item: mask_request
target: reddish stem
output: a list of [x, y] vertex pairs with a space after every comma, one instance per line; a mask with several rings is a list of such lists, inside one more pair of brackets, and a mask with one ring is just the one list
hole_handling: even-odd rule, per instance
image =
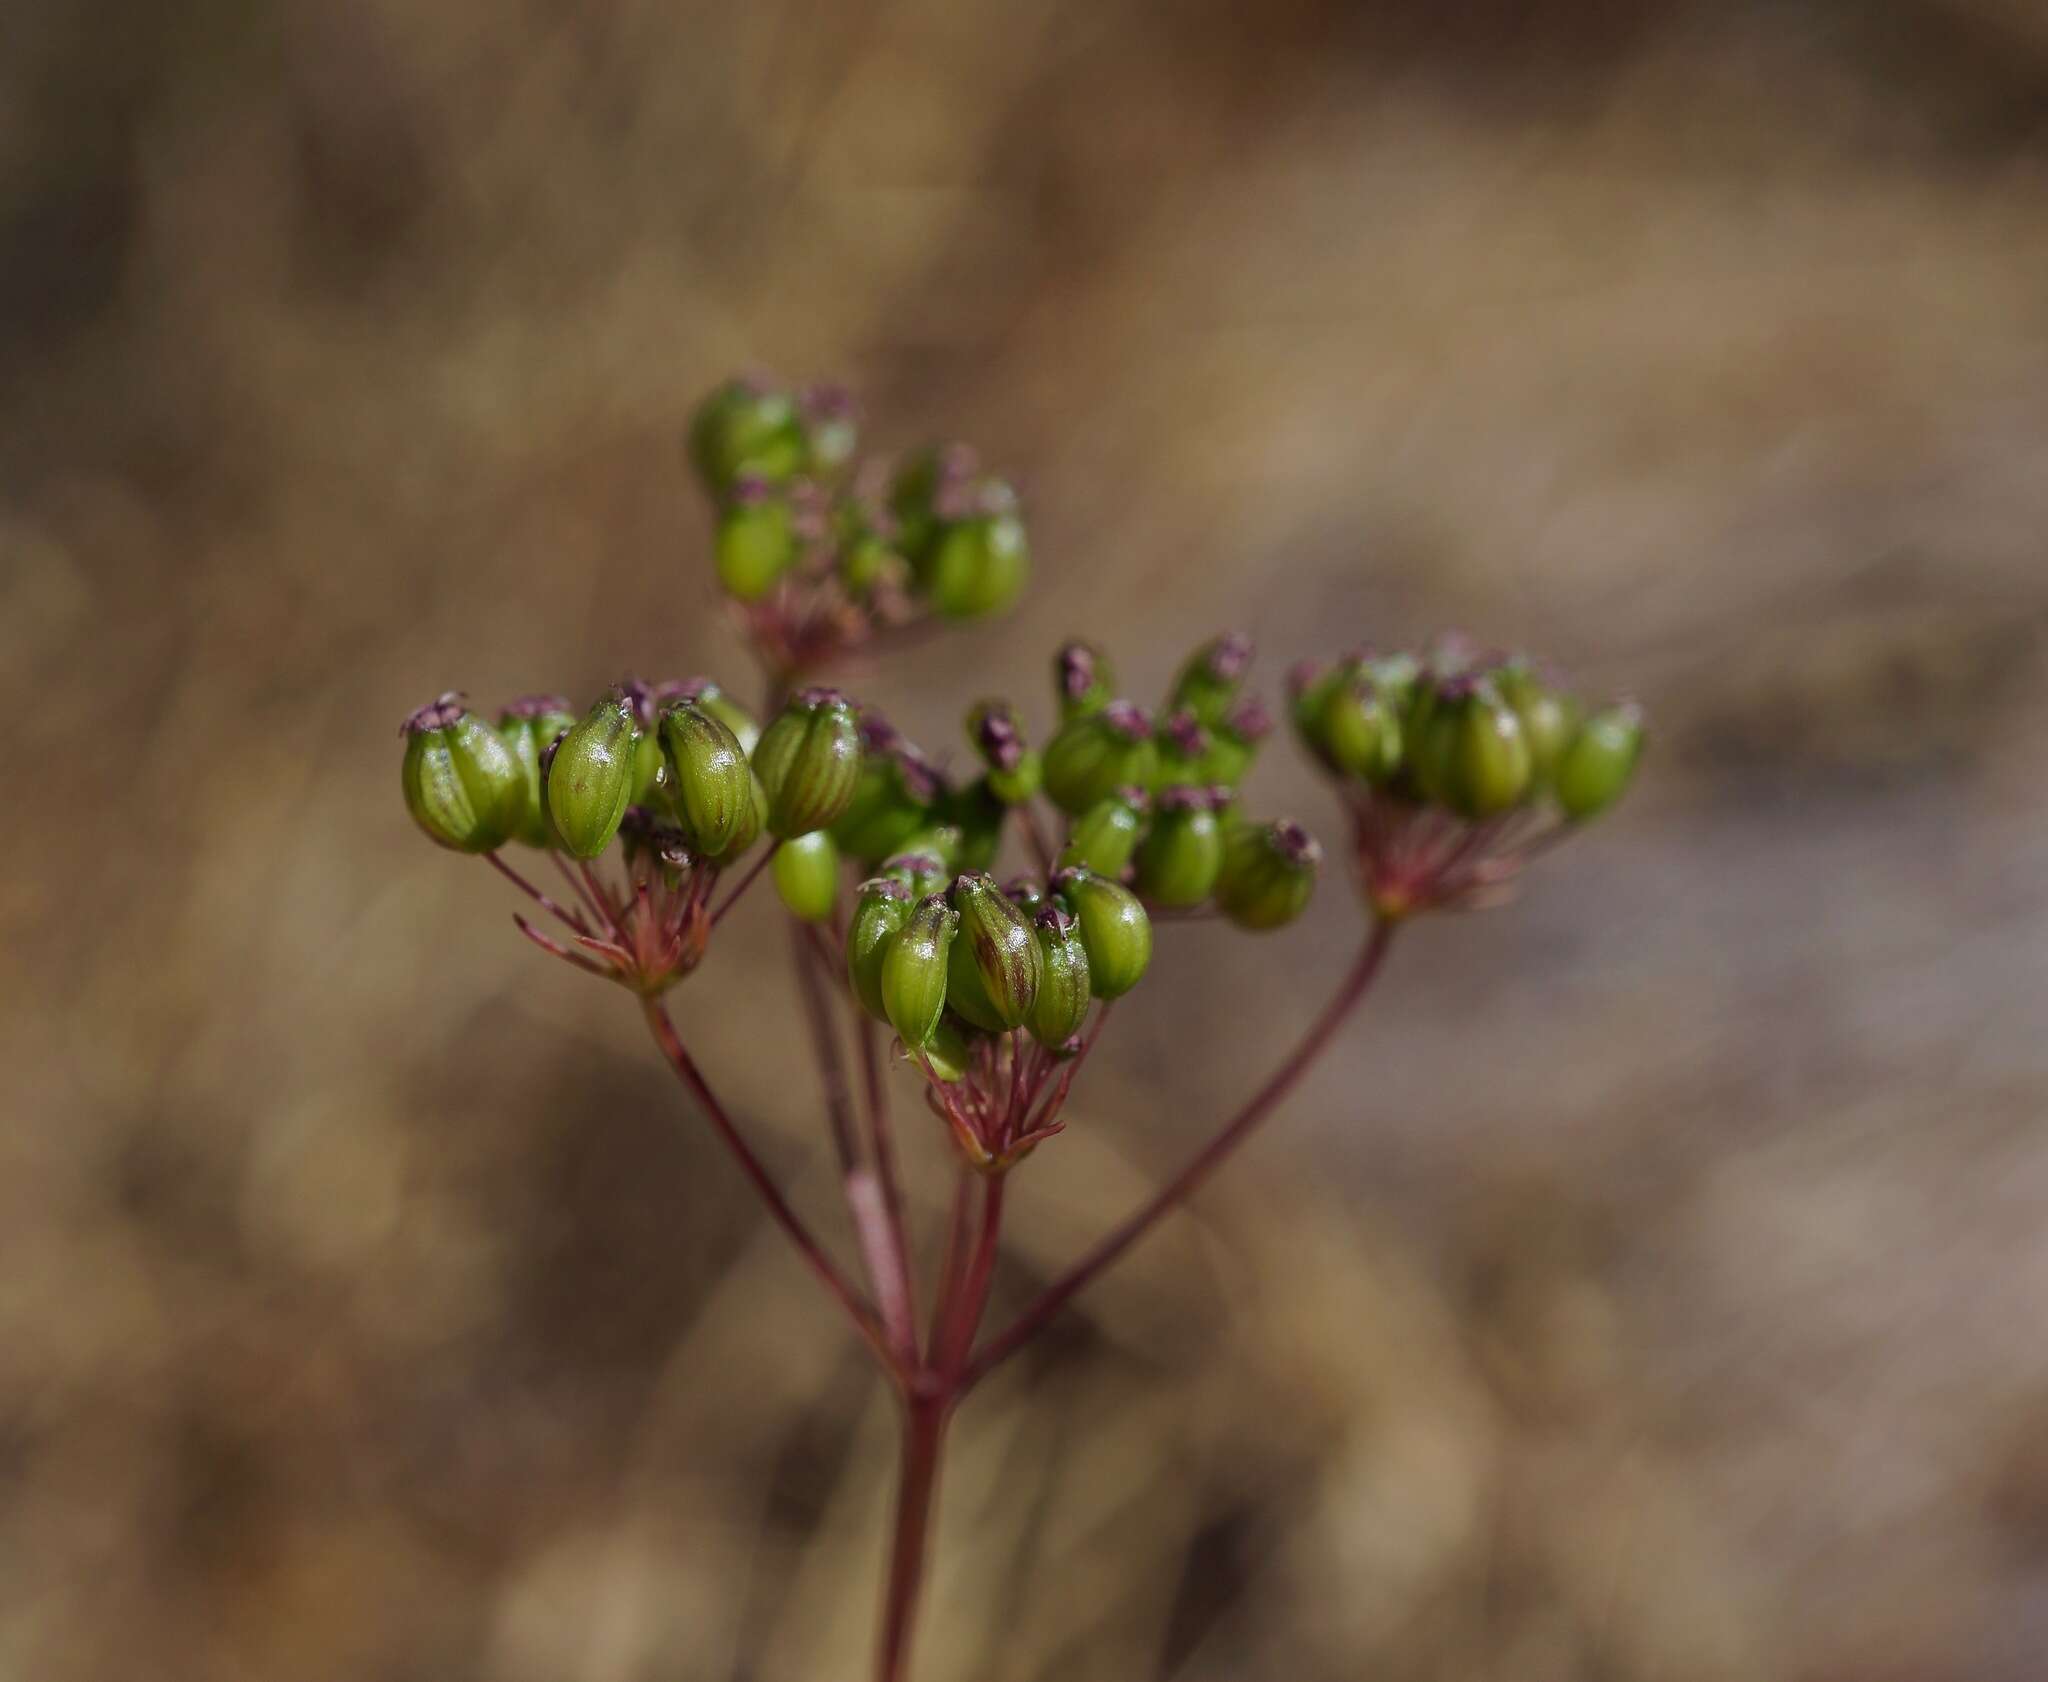
[[906, 1406], [891, 1557], [884, 1599], [876, 1673], [877, 1682], [902, 1682], [908, 1674], [909, 1655], [938, 1484], [945, 1431], [951, 1403], [942, 1398], [912, 1398]]
[[949, 1323], [952, 1307], [960, 1291], [966, 1259], [967, 1230], [971, 1209], [971, 1196], [975, 1178], [972, 1170], [963, 1163], [958, 1168], [938, 1274], [936, 1297], [927, 1344], [927, 1369], [935, 1363], [941, 1330]]
[[985, 1181], [981, 1222], [977, 1243], [967, 1270], [964, 1286], [952, 1309], [952, 1325], [940, 1345], [934, 1363], [949, 1390], [953, 1389], [985, 1311], [998, 1252], [1006, 1175], [996, 1174]]
[[[959, 1384], [960, 1363], [970, 1348], [987, 1301], [999, 1246], [1004, 1178], [998, 1175], [985, 1181], [980, 1232], [971, 1258], [963, 1257], [957, 1245], [949, 1244], [949, 1283], [958, 1287], [944, 1293], [932, 1332], [934, 1352], [907, 1394], [894, 1534], [884, 1603], [877, 1672], [878, 1682], [904, 1682], [923, 1577], [946, 1425], [963, 1387]], [[955, 1206], [956, 1216], [964, 1210], [967, 1181], [963, 1178]], [[956, 1267], [961, 1258], [968, 1262], [963, 1276]]]
[[657, 1042], [683, 1084], [688, 1088], [766, 1205], [771, 1216], [793, 1242], [806, 1263], [850, 1317], [889, 1373], [902, 1382], [904, 1373], [872, 1308], [854, 1289], [802, 1222], [711, 1092], [679, 1038], [663, 1003], [655, 997], [643, 1000], [644, 1013]]
[[483, 856], [493, 867], [536, 903], [573, 931], [580, 933], [587, 932], [587, 927], [580, 916], [566, 910], [504, 861], [495, 850]]
[[603, 979], [617, 979], [612, 972], [584, 955], [570, 950], [536, 928], [522, 914], [514, 912], [513, 917], [516, 926], [523, 935], [545, 951]]
[[876, 1024], [856, 1009], [856, 1032], [863, 1068], [871, 1159], [877, 1175], [901, 1273], [901, 1288], [913, 1328], [916, 1321], [916, 1279], [912, 1258]]
[[1382, 963], [1397, 923], [1377, 919], [1358, 957], [1333, 996], [1288, 1056], [1241, 1110], [1154, 1196], [1095, 1245], [1076, 1265], [1047, 1288], [961, 1371], [959, 1392], [963, 1393], [1039, 1332], [1067, 1302], [1192, 1193], [1298, 1082], [1370, 987]]
[[772, 860], [781, 843], [777, 841], [762, 853], [749, 868], [724, 901], [710, 913], [710, 924], [714, 927], [744, 894]]
[[858, 1160], [851, 1099], [837, 1035], [817, 964], [817, 949], [807, 925], [791, 919], [792, 960], [819, 1073], [832, 1137], [842, 1174], [851, 1175]]
[[1014, 808], [1020, 818], [1020, 824], [1028, 845], [1042, 873], [1050, 878], [1055, 866], [1055, 852], [1048, 839], [1031, 802], [1027, 801]]
[[917, 1346], [909, 1266], [899, 1221], [892, 1212], [889, 1191], [875, 1170], [861, 1162], [853, 1106], [832, 1005], [831, 963], [821, 940], [811, 926], [792, 920], [792, 957], [824, 1091], [825, 1102], [849, 1211], [855, 1226], [869, 1283], [899, 1360], [907, 1365], [916, 1360]]

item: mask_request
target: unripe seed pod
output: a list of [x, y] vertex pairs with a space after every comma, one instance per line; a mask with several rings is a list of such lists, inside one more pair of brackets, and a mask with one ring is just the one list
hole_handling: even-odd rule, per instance
[[1053, 804], [1076, 816], [1125, 785], [1151, 786], [1158, 759], [1149, 721], [1143, 710], [1127, 702], [1114, 702], [1100, 710], [1070, 719], [1051, 740], [1044, 753], [1044, 787]]
[[1039, 949], [1041, 975], [1038, 989], [1027, 1023], [1031, 1035], [1042, 1045], [1055, 1053], [1064, 1050], [1083, 1024], [1092, 996], [1089, 962], [1076, 916], [1049, 902], [1040, 906], [1032, 917], [1032, 930]]
[[897, 547], [922, 581], [929, 573], [928, 562], [941, 533], [941, 508], [958, 508], [969, 490], [975, 470], [975, 453], [963, 444], [927, 448], [908, 459], [898, 473], [890, 490], [889, 509], [897, 529]]
[[1116, 881], [1085, 870], [1066, 870], [1055, 874], [1052, 890], [1076, 915], [1088, 960], [1093, 995], [1109, 1001], [1129, 991], [1146, 972], [1153, 948], [1150, 919], [1138, 898]]
[[1412, 696], [1422, 674], [1422, 665], [1415, 655], [1403, 650], [1386, 654], [1361, 653], [1351, 663], [1377, 685], [1381, 693], [1398, 708], [1404, 708]]
[[758, 777], [749, 773], [750, 799], [741, 817], [739, 825], [724, 851], [715, 862], [722, 867], [728, 867], [758, 841], [765, 827], [768, 804], [766, 795]]
[[1080, 867], [1114, 878], [1121, 876], [1136, 851], [1152, 801], [1143, 788], [1133, 786], [1117, 790], [1076, 818], [1058, 858], [1059, 867]]
[[949, 877], [958, 872], [963, 845], [962, 833], [958, 825], [948, 822], [930, 824], [905, 843], [899, 852], [924, 854], [942, 860]]
[[657, 730], [643, 728], [636, 731], [633, 755], [633, 773], [629, 806], [642, 806], [657, 809], [665, 807], [673, 789]]
[[942, 1082], [957, 1083], [966, 1077], [973, 1054], [973, 1038], [958, 1018], [949, 1011], [943, 1013], [931, 1036], [922, 1048], [924, 1058], [931, 1066], [932, 1073]]
[[1288, 673], [1289, 716], [1297, 737], [1310, 754], [1327, 768], [1334, 770], [1324, 727], [1324, 710], [1330, 699], [1345, 682], [1350, 673], [1348, 663], [1333, 663], [1305, 660], [1296, 664]]
[[1334, 686], [1323, 705], [1319, 732], [1326, 764], [1341, 775], [1360, 780], [1376, 787], [1386, 785], [1400, 768], [1402, 749], [1401, 729], [1397, 711], [1374, 680], [1360, 668]]
[[1202, 725], [1212, 725], [1223, 716], [1235, 699], [1255, 654], [1252, 639], [1240, 631], [1221, 634], [1194, 652], [1178, 675], [1169, 700], [1169, 710], [1190, 712]]
[[959, 917], [959, 935], [950, 952], [948, 1002], [966, 1021], [991, 1032], [1020, 1027], [1028, 1018], [1040, 979], [1040, 952], [1027, 916], [999, 892], [987, 875], [961, 875], [953, 885], [952, 900]]
[[909, 917], [913, 901], [911, 890], [900, 881], [887, 877], [876, 877], [861, 884], [848, 928], [846, 945], [849, 985], [863, 1008], [876, 1020], [888, 1020], [882, 989], [882, 971], [888, 948]]
[[1209, 751], [1198, 766], [1199, 780], [1212, 784], [1236, 786], [1249, 771], [1261, 744], [1272, 728], [1272, 718], [1263, 701], [1251, 695], [1235, 705], [1212, 730]]
[[521, 819], [513, 838], [535, 848], [546, 848], [552, 841], [541, 783], [540, 762], [541, 750], [576, 722], [566, 700], [556, 695], [525, 696], [509, 704], [499, 715], [498, 732], [518, 764], [526, 792]]
[[882, 962], [881, 990], [885, 1016], [908, 1048], [921, 1047], [930, 1039], [946, 1003], [949, 956], [961, 918], [941, 894], [935, 894], [917, 902], [904, 925], [888, 946]]
[[955, 872], [981, 873], [992, 867], [1000, 847], [1003, 827], [1009, 808], [994, 793], [986, 776], [955, 790], [945, 803], [945, 811], [959, 837], [952, 856]]
[[1029, 555], [1024, 526], [1013, 505], [1014, 497], [1007, 487], [992, 481], [979, 492], [985, 511], [941, 525], [935, 544], [918, 574], [935, 610], [946, 618], [971, 618], [1002, 611], [1014, 604], [1029, 578]]
[[1212, 735], [1191, 710], [1183, 708], [1174, 712], [1161, 722], [1155, 731], [1156, 759], [1153, 782], [1155, 788], [1208, 780], [1203, 768], [1212, 750]]
[[633, 791], [636, 728], [631, 702], [616, 694], [601, 699], [557, 744], [547, 774], [547, 799], [550, 818], [565, 847], [585, 860], [600, 855], [617, 831]]
[[750, 758], [761, 733], [758, 721], [713, 680], [704, 676], [677, 682], [666, 682], [657, 686], [653, 692], [653, 699], [658, 704], [679, 701], [689, 702], [727, 726], [738, 741], [744, 755]]
[[663, 712], [659, 728], [659, 742], [666, 757], [670, 795], [677, 816], [693, 847], [706, 858], [721, 858], [747, 830], [754, 797], [754, 776], [734, 732], [704, 708], [686, 702], [672, 704]]
[[914, 850], [892, 855], [879, 866], [879, 874], [901, 882], [917, 900], [943, 891], [950, 883], [955, 873], [949, 859], [934, 851]]
[[401, 771], [402, 790], [409, 811], [422, 830], [439, 845], [464, 853], [490, 853], [520, 832], [526, 816], [528, 789], [522, 766], [502, 737], [465, 708], [459, 695], [450, 693], [411, 714], [401, 729], [406, 742]]
[[1312, 896], [1322, 855], [1320, 845], [1298, 825], [1287, 819], [1268, 824], [1242, 826], [1231, 832], [1226, 841], [1223, 866], [1214, 888], [1216, 904], [1233, 923], [1249, 930], [1263, 931], [1281, 927], [1302, 913]]
[[753, 755], [753, 767], [767, 793], [767, 828], [781, 840], [831, 826], [850, 806], [859, 775], [861, 759], [859, 724], [853, 708], [837, 691], [816, 688], [800, 693], [764, 731]]
[[635, 726], [632, 788], [628, 806], [644, 806], [658, 814], [666, 807], [671, 787], [659, 739], [658, 713], [652, 688], [637, 678], [627, 677], [614, 687], [631, 707]]
[[807, 448], [807, 465], [813, 473], [832, 474], [847, 466], [859, 443], [858, 413], [849, 393], [843, 387], [819, 385], [804, 390], [799, 400], [799, 413]]
[[699, 406], [690, 426], [690, 452], [701, 476], [714, 496], [725, 497], [743, 476], [753, 476], [769, 483], [781, 483], [797, 475], [804, 467], [809, 450], [797, 406], [789, 395], [752, 380], [735, 379], [719, 387]]
[[1557, 765], [1553, 789], [1561, 811], [1574, 822], [1596, 816], [1617, 801], [1632, 779], [1639, 760], [1643, 737], [1643, 718], [1639, 707], [1624, 702], [1594, 713], [1578, 731]]
[[799, 547], [790, 506], [761, 479], [749, 476], [740, 480], [719, 517], [715, 537], [715, 563], [721, 586], [738, 601], [753, 602], [766, 596], [797, 559]]
[[1487, 682], [1458, 677], [1438, 684], [1436, 704], [1425, 725], [1419, 768], [1430, 795], [1468, 819], [1479, 820], [1497, 815], [1518, 805], [1530, 787], [1533, 761], [1518, 717]]
[[841, 545], [839, 551], [839, 581], [855, 601], [864, 601], [880, 590], [902, 590], [910, 583], [910, 563], [873, 532], [863, 532]]
[[783, 841], [775, 851], [772, 867], [778, 893], [788, 911], [802, 922], [821, 923], [830, 920], [836, 910], [839, 884], [840, 856], [828, 833], [819, 831]]
[[1179, 786], [1160, 793], [1152, 826], [1137, 854], [1136, 887], [1142, 898], [1167, 908], [1184, 909], [1199, 905], [1209, 897], [1221, 871], [1224, 853], [1224, 836], [1208, 789]]
[[1577, 705], [1570, 697], [1543, 683], [1527, 661], [1514, 661], [1491, 674], [1500, 696], [1516, 713], [1530, 754], [1533, 784], [1547, 787], [1580, 725]]
[[1208, 790], [1210, 806], [1217, 818], [1220, 829], [1227, 841], [1230, 832], [1245, 822], [1241, 790], [1227, 784], [1212, 784]]
[[870, 863], [901, 850], [909, 839], [929, 826], [933, 807], [943, 792], [941, 780], [920, 752], [906, 741], [880, 714], [870, 709], [862, 713], [860, 724], [861, 760], [854, 792], [846, 810], [831, 828], [835, 840], [847, 855]]
[[1019, 805], [1035, 796], [1042, 780], [1042, 763], [1039, 755], [1028, 747], [1011, 705], [1005, 700], [986, 700], [976, 703], [967, 714], [966, 726], [969, 739], [987, 767], [987, 782], [991, 793], [1006, 805]]
[[1074, 638], [1062, 645], [1054, 659], [1055, 690], [1062, 722], [1102, 709], [1111, 703], [1115, 695], [1115, 674], [1106, 654], [1093, 644]]
[[1046, 902], [1046, 885], [1036, 876], [1025, 875], [1013, 878], [1002, 886], [1002, 893], [1029, 916], [1034, 917]]

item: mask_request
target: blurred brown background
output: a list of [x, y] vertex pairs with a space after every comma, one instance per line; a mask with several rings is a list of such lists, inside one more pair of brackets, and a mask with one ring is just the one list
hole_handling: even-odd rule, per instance
[[[2042, 682], [2048, 613], [2048, 14], [2030, 0], [1621, 5], [1620, 0], [694, 4], [679, 0], [7, 0], [0, 11], [0, 660], [15, 721], [0, 1026], [0, 1677], [228, 1682], [643, 1682], [855, 1678], [865, 1667], [892, 1427], [880, 1390], [657, 1065], [623, 1002], [519, 944], [503, 886], [412, 833], [395, 791], [399, 717], [447, 685], [477, 697], [745, 667], [706, 584], [704, 517], [678, 451], [689, 402], [736, 365], [852, 380], [883, 445], [963, 435], [1025, 486], [1040, 563], [1027, 607], [864, 684], [933, 746], [971, 695], [1004, 686], [1043, 716], [1046, 652], [1086, 625], [1149, 693], [1198, 634], [1239, 622], [1259, 635], [1267, 687], [1297, 655], [1460, 624], [1649, 701], [1658, 751], [1624, 812], [1540, 869], [1520, 906], [1413, 936], [1364, 1022], [1243, 1162], [964, 1416], [920, 1674], [940, 1678], [2024, 1682], [2048, 1668], [2048, 954]], [[1079, 1249], [1246, 1087], [1342, 964], [1357, 918], [1334, 872], [1310, 924], [1261, 942], [1183, 928], [1084, 1081], [1075, 1125], [1020, 1181], [1004, 1301]], [[832, 1208], [809, 1076], [793, 1067], [782, 945], [764, 899], [676, 1003], [708, 1066], [821, 1220]], [[1335, 814], [1281, 746], [1257, 775], [1261, 802], [1330, 828]]]

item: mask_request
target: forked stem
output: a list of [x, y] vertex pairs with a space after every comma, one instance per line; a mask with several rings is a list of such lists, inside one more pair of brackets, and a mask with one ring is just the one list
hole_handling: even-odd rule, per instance
[[1240, 1111], [1180, 1171], [1135, 1212], [1100, 1240], [1079, 1262], [1046, 1289], [963, 1369], [959, 1389], [963, 1393], [1042, 1330], [1067, 1302], [1179, 1205], [1232, 1153], [1303, 1076], [1371, 986], [1391, 942], [1396, 922], [1376, 919], [1361, 952], [1334, 995], [1283, 1062]]
[[650, 997], [643, 1001], [644, 1013], [657, 1042], [678, 1077], [691, 1092], [780, 1227], [791, 1240], [810, 1269], [851, 1318], [886, 1370], [901, 1383], [905, 1376], [875, 1312], [846, 1279], [795, 1212], [709, 1088], [684, 1047], [660, 998]]

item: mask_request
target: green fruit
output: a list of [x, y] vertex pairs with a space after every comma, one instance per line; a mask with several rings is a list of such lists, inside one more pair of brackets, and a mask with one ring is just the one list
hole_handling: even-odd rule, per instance
[[760, 724], [713, 679], [698, 677], [684, 681], [663, 683], [653, 691], [652, 697], [657, 706], [678, 700], [688, 702], [725, 724], [739, 742], [743, 753], [750, 758], [760, 736]]
[[1136, 887], [1143, 899], [1167, 908], [1188, 909], [1207, 900], [1221, 872], [1225, 844], [1222, 828], [1208, 790], [1178, 787], [1162, 791], [1151, 828], [1137, 854]]
[[1373, 679], [1360, 668], [1331, 688], [1322, 710], [1320, 735], [1325, 762], [1341, 775], [1377, 786], [1388, 784], [1400, 767], [1402, 743], [1398, 710]]
[[1047, 796], [1062, 810], [1077, 816], [1124, 786], [1151, 787], [1158, 761], [1149, 720], [1141, 709], [1127, 702], [1115, 702], [1097, 711], [1071, 718], [1055, 735], [1044, 752], [1044, 785]]
[[753, 768], [768, 796], [767, 828], [781, 840], [831, 826], [850, 806], [859, 777], [861, 758], [859, 722], [852, 706], [836, 690], [814, 689], [799, 693], [763, 733], [753, 755]]
[[1212, 726], [1222, 718], [1235, 699], [1254, 656], [1254, 642], [1241, 631], [1221, 634], [1195, 651], [1182, 668], [1173, 687], [1168, 704], [1170, 711], [1188, 711], [1203, 726]]
[[1105, 708], [1115, 697], [1115, 675], [1107, 655], [1096, 645], [1074, 638], [1062, 645], [1054, 659], [1054, 683], [1062, 722]]
[[912, 891], [897, 879], [883, 877], [869, 879], [858, 888], [853, 914], [849, 923], [846, 943], [849, 985], [864, 1009], [877, 1020], [888, 1020], [882, 989], [882, 969], [889, 947], [912, 913]]
[[1581, 727], [1557, 764], [1553, 790], [1561, 811], [1573, 821], [1583, 821], [1599, 814], [1617, 801], [1633, 779], [1643, 741], [1642, 711], [1631, 704], [1618, 704], [1594, 713]]
[[945, 1012], [922, 1049], [924, 1059], [930, 1064], [932, 1073], [942, 1082], [957, 1083], [965, 1078], [972, 1061], [974, 1038], [951, 1012]]
[[1015, 512], [1007, 509], [942, 523], [928, 559], [919, 569], [919, 578], [936, 612], [954, 619], [984, 616], [1008, 609], [1020, 595], [1029, 577], [1029, 554], [1023, 523]]
[[1092, 996], [1090, 965], [1077, 918], [1057, 905], [1041, 904], [1031, 922], [1040, 953], [1040, 983], [1026, 1024], [1034, 1039], [1051, 1051], [1062, 1052], [1082, 1027]]
[[1107, 1001], [1128, 992], [1145, 973], [1152, 955], [1151, 921], [1137, 897], [1117, 882], [1085, 870], [1059, 871], [1052, 884], [1054, 893], [1077, 917], [1094, 995]]
[[968, 736], [987, 769], [988, 790], [1005, 805], [1020, 805], [1034, 797], [1042, 781], [1042, 762], [1039, 755], [1029, 749], [1009, 702], [1001, 700], [984, 700], [971, 707], [965, 720]]
[[690, 451], [698, 471], [714, 495], [723, 498], [746, 476], [773, 484], [785, 482], [803, 471], [810, 450], [796, 404], [790, 395], [756, 381], [735, 378], [715, 390], [698, 408], [690, 427]]
[[953, 884], [952, 900], [959, 917], [958, 935], [949, 954], [948, 1004], [971, 1024], [992, 1032], [1020, 1027], [1029, 1016], [1040, 978], [1040, 951], [1027, 915], [1006, 898], [986, 875], [963, 875]]
[[1427, 720], [1418, 747], [1418, 771], [1432, 797], [1467, 819], [1484, 820], [1519, 805], [1532, 781], [1532, 757], [1518, 717], [1487, 682], [1461, 677], [1437, 685], [1436, 703]]
[[918, 900], [901, 930], [888, 945], [881, 967], [881, 993], [885, 1016], [908, 1048], [922, 1047], [931, 1037], [946, 1003], [949, 956], [961, 919], [941, 894]]
[[789, 504], [771, 492], [761, 480], [743, 479], [728, 506], [720, 513], [715, 536], [715, 563], [721, 587], [738, 601], [753, 602], [766, 596], [797, 559], [799, 548]]
[[1527, 661], [1513, 661], [1491, 675], [1502, 699], [1515, 711], [1530, 753], [1533, 783], [1547, 787], [1579, 727], [1578, 707], [1572, 698], [1540, 682]]
[[694, 849], [710, 860], [723, 856], [753, 827], [754, 778], [738, 738], [728, 726], [702, 706], [677, 701], [662, 712], [658, 734], [667, 769], [670, 799], [679, 824]]
[[1197, 781], [1234, 786], [1241, 783], [1255, 759], [1260, 746], [1272, 727], [1271, 715], [1258, 697], [1251, 696], [1238, 703], [1210, 732], [1210, 748], [1197, 768]]
[[1112, 878], [1120, 877], [1137, 850], [1152, 800], [1143, 788], [1131, 787], [1116, 791], [1075, 818], [1057, 861], [1060, 867], [1081, 867]]
[[1321, 846], [1297, 824], [1283, 820], [1268, 824], [1239, 826], [1226, 839], [1222, 868], [1214, 887], [1215, 903], [1229, 920], [1247, 930], [1266, 931], [1285, 925], [1301, 914], [1312, 896], [1321, 859]]
[[775, 850], [772, 867], [778, 894], [791, 914], [803, 922], [820, 923], [830, 920], [837, 906], [840, 866], [840, 854], [827, 832], [817, 831], [783, 841]]
[[533, 848], [547, 848], [552, 842], [540, 777], [540, 753], [576, 722], [566, 700], [556, 695], [526, 696], [508, 705], [500, 714], [497, 731], [517, 761], [526, 792], [520, 821], [513, 838]]
[[557, 743], [548, 769], [546, 789], [549, 814], [556, 832], [569, 851], [586, 860], [600, 855], [616, 833], [633, 791], [637, 730], [632, 703], [616, 693], [602, 699]]
[[401, 769], [402, 792], [414, 821], [436, 844], [467, 853], [490, 853], [522, 831], [527, 811], [528, 781], [519, 761], [504, 739], [463, 706], [459, 695], [451, 693], [411, 714], [402, 729], [406, 744]]

